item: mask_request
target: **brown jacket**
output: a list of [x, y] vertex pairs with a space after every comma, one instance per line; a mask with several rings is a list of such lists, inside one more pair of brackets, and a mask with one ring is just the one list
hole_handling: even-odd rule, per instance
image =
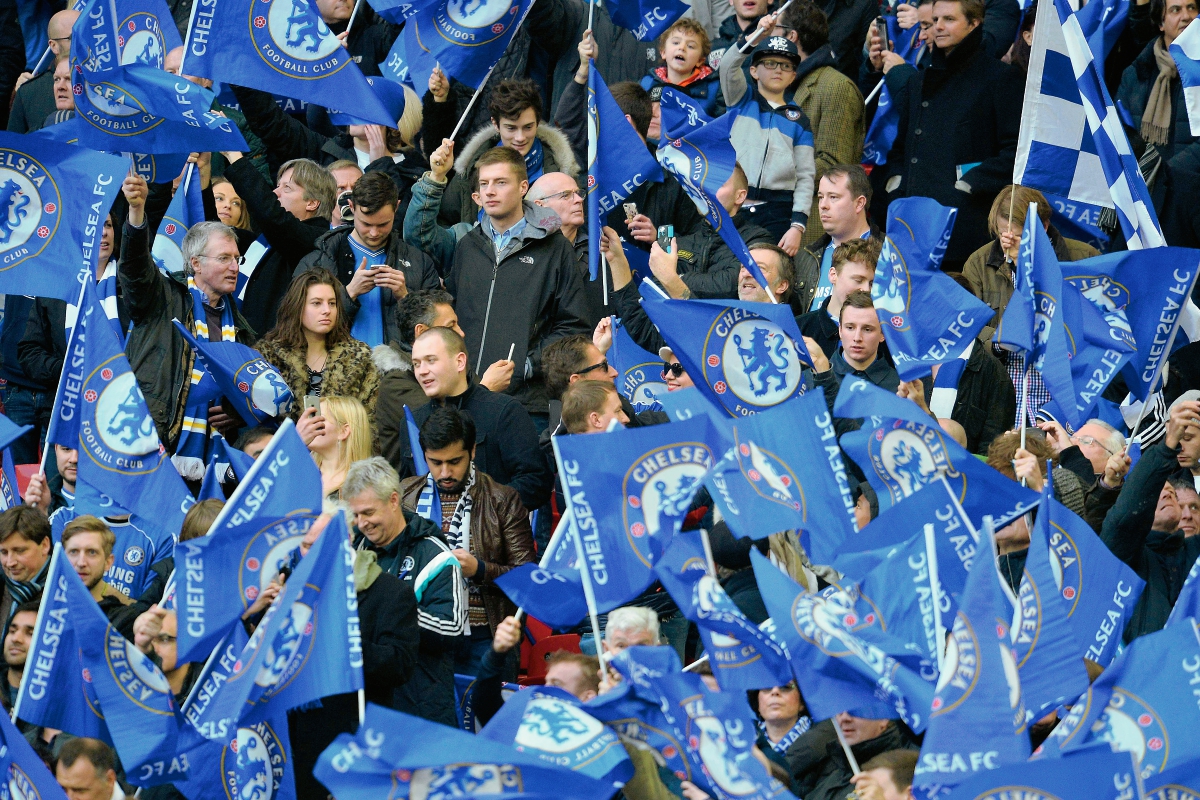
[[[481, 563], [481, 567], [468, 581], [480, 587], [492, 633], [504, 618], [515, 613], [516, 607], [494, 583], [495, 579], [516, 566], [535, 561], [535, 551], [529, 517], [515, 489], [498, 483], [477, 468], [475, 483], [471, 490], [472, 508], [470, 530], [470, 551]], [[413, 513], [426, 479], [418, 476], [406, 479], [401, 484], [402, 508]]]
[[[353, 397], [361, 401], [372, 421], [380, 383], [379, 374], [372, 360], [370, 348], [363, 342], [352, 338], [341, 342], [328, 351], [321, 389], [321, 397], [344, 396]], [[278, 370], [295, 398], [290, 416], [295, 420], [303, 409], [302, 399], [308, 392], [307, 351], [283, 346], [280, 342], [263, 339], [256, 345], [261, 355]]]
[[[970, 254], [964, 265], [963, 275], [970, 283], [974, 294], [993, 309], [994, 315], [991, 321], [980, 333], [978, 337], [981, 341], [990, 342], [995, 329], [1013, 292], [1012, 267], [1005, 260], [997, 239]], [[1057, 259], [1061, 262], [1072, 262], [1099, 255], [1095, 248], [1081, 241], [1064, 238], [1052, 224], [1047, 231]]]

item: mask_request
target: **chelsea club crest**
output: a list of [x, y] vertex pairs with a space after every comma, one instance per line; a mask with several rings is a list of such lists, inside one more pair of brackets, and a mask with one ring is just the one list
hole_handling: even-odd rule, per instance
[[308, 0], [261, 0], [250, 3], [249, 30], [257, 52], [266, 64], [286, 77], [305, 80], [313, 80], [325, 77], [338, 71], [350, 61], [348, 55]]
[[139, 11], [124, 19], [119, 26], [118, 43], [121, 65], [140, 64], [162, 69], [165, 58], [165, 42], [157, 19], [154, 15], [144, 11]]
[[95, 127], [112, 136], [125, 137], [141, 135], [160, 125], [165, 119], [148, 113], [143, 103], [128, 90], [102, 80], [91, 82], [85, 76], [82, 66], [77, 64], [73, 72], [72, 92], [75, 97], [76, 110], [80, 117]]
[[1112, 743], [1116, 750], [1132, 752], [1140, 766], [1143, 780], [1161, 771], [1166, 765], [1170, 748], [1168, 732], [1156, 710], [1141, 698], [1122, 688], [1115, 688], [1106, 708], [1092, 728], [1093, 739]]
[[885, 240], [880, 257], [876, 265], [875, 279], [872, 291], [872, 299], [880, 318], [897, 330], [903, 331], [909, 328], [906, 316], [911, 303], [911, 282], [907, 268], [902, 255], [889, 238]]
[[630, 545], [647, 567], [652, 566], [650, 555], [662, 550], [663, 544], [649, 544], [661, 535], [668, 538], [675, 533], [675, 526], [682, 523], [701, 478], [713, 463], [713, 454], [707, 445], [698, 441], [664, 446], [646, 453], [634, 461], [622, 483], [623, 508], [626, 534]]
[[434, 12], [434, 23], [439, 35], [445, 39], [456, 44], [470, 46], [480, 46], [499, 39], [515, 21], [520, 5], [509, 0], [449, 0], [444, 5], [440, 5]]
[[160, 442], [155, 425], [133, 373], [129, 371], [114, 376], [112, 365], [122, 354], [106, 361], [88, 375], [83, 384], [83, 400], [96, 406], [93, 412], [81, 415], [80, 436], [84, 450], [92, 460], [104, 469], [118, 471], [131, 475], [142, 475], [154, 472], [165, 457], [165, 451]]
[[620, 378], [619, 391], [636, 407], [640, 405], [647, 406], [659, 402], [659, 398], [667, 392], [667, 385], [661, 378], [661, 362], [656, 362], [634, 365], [623, 372]]
[[56, 232], [61, 214], [61, 197], [53, 176], [38, 162], [29, 156], [11, 149], [0, 148], [0, 273], [23, 263], [41, 254]]
[[106, 662], [113, 681], [130, 701], [145, 711], [160, 715], [172, 715], [174, 711], [174, 699], [172, 690], [166, 678], [154, 665], [150, 659], [121, 634], [110, 626], [106, 637], [105, 648]]
[[800, 482], [790, 467], [771, 452], [760, 447], [753, 441], [736, 441], [735, 453], [740, 470], [750, 484], [760, 496], [798, 511], [806, 519], [805, 502]]
[[220, 770], [226, 797], [232, 800], [251, 798], [258, 800], [271, 800], [278, 795], [281, 782], [284, 776], [287, 753], [281, 738], [268, 723], [264, 722], [248, 727], [238, 728], [236, 736], [221, 752]]
[[802, 366], [796, 344], [780, 326], [752, 312], [737, 308], [729, 308], [718, 316], [705, 337], [702, 366], [706, 382], [711, 386], [732, 416], [745, 416], [774, 406], [803, 393]]
[[234, 379], [238, 388], [244, 396], [240, 401], [251, 415], [258, 418], [267, 417], [277, 417], [287, 413], [292, 407], [293, 399], [290, 389], [275, 368], [263, 359], [259, 358], [245, 362], [235, 373]]
[[249, 607], [278, 574], [281, 567], [286, 564], [315, 519], [316, 515], [298, 515], [271, 524], [259, 531], [250, 541], [243, 552], [239, 574], [239, 593], [244, 607]]
[[961, 500], [965, 495], [965, 482], [965, 476], [956, 470], [950, 460], [941, 429], [896, 419], [889, 425], [878, 429], [868, 438], [868, 454], [875, 473], [887, 487], [893, 504], [911, 495], [927, 484], [937, 479], [939, 473], [944, 473]]

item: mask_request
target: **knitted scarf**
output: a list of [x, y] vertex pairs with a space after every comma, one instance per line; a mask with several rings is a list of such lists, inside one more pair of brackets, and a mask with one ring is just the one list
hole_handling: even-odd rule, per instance
[[[780, 754], [786, 753], [787, 749], [802, 735], [810, 729], [812, 725], [812, 718], [806, 715], [801, 715], [793, 727], [777, 742], [770, 742], [771, 749]], [[759, 722], [760, 731], [766, 736], [766, 727], [765, 722]]]
[[[471, 490], [476, 480], [475, 467], [473, 461], [469, 468], [467, 480], [450, 521], [446, 537], [451, 548], [470, 550], [470, 521], [472, 509]], [[439, 528], [443, 527], [442, 509], [440, 499], [432, 473], [426, 474], [426, 483], [416, 503], [416, 514], [434, 522]]]
[[[210, 442], [208, 426], [208, 407], [222, 396], [220, 389], [201, 361], [197, 357], [193, 364], [181, 432], [173, 461], [182, 477], [193, 480], [202, 480], [205, 470]], [[209, 341], [210, 337], [205, 309], [206, 297], [196, 286], [193, 277], [189, 276], [188, 287], [193, 299], [193, 312], [192, 333], [198, 340]], [[233, 304], [230, 298], [224, 298], [221, 318], [221, 341], [234, 341], [236, 333], [233, 315]]]
[[[20, 604], [29, 600], [35, 595], [41, 592], [44, 586], [51, 560], [48, 558], [39, 572], [31, 581], [24, 582], [11, 579], [5, 572], [4, 577], [4, 583], [12, 599], [12, 603], [9, 612], [10, 617]], [[5, 623], [7, 628], [7, 619]]]
[[1154, 41], [1153, 51], [1159, 72], [1151, 88], [1142, 117], [1141, 134], [1146, 141], [1158, 145], [1168, 145], [1172, 120], [1172, 82], [1179, 76], [1176, 65], [1161, 37]]

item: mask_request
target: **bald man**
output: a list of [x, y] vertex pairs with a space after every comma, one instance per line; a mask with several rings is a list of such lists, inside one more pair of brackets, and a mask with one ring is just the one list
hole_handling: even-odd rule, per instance
[[79, 15], [79, 11], [65, 10], [52, 15], [47, 30], [52, 56], [46, 58], [39, 76], [19, 82], [8, 120], [7, 130], [16, 133], [26, 133], [41, 129], [47, 119], [56, 109], [53, 90], [54, 63], [60, 57], [68, 54], [72, 27]]
[[[606, 277], [610, 304], [604, 302], [604, 284], [599, 275], [594, 283], [589, 277], [588, 252], [588, 234], [585, 210], [585, 196], [574, 179], [561, 171], [545, 174], [532, 184], [525, 199], [541, 207], [554, 211], [562, 221], [560, 231], [572, 245], [577, 266], [583, 279], [587, 309], [586, 317], [589, 325], [594, 329], [600, 319], [616, 313], [615, 306], [610, 303], [613, 290], [611, 271]], [[601, 269], [608, 269], [601, 263]]]

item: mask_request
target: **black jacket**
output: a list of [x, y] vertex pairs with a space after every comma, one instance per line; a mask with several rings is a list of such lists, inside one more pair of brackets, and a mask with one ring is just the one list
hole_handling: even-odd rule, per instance
[[[304, 271], [320, 267], [330, 270], [345, 287], [353, 278], [358, 265], [348, 240], [353, 230], [353, 225], [345, 225], [317, 236], [311, 253], [301, 259], [295, 271], [297, 275]], [[441, 288], [441, 283], [433, 260], [423, 252], [405, 243], [399, 231], [394, 230], [388, 241], [386, 261], [387, 265], [404, 272], [407, 290], [412, 291]], [[381, 288], [385, 343], [401, 342], [399, 323], [396, 314], [398, 300], [391, 289]], [[344, 287], [340, 292], [348, 326], [352, 325], [360, 308], [359, 300], [350, 298]]]
[[[440, 402], [470, 413], [476, 427], [475, 466], [497, 482], [511, 487], [520, 494], [523, 505], [531, 511], [541, 507], [549, 497], [555, 479], [538, 445], [538, 433], [527, 411], [513, 398], [493, 392], [472, 381], [464, 394]], [[403, 478], [414, 475], [413, 453], [401, 404], [381, 392], [376, 409], [376, 417], [382, 454], [395, 466]], [[438, 402], [434, 401], [412, 411], [418, 428], [429, 418]]]
[[244, 289], [242, 310], [253, 330], [264, 333], [274, 328], [279, 304], [291, 283], [293, 274], [301, 259], [314, 249], [317, 239], [329, 230], [329, 221], [320, 217], [300, 220], [284, 209], [269, 184], [249, 159], [244, 158], [227, 166], [224, 174], [242, 199], [255, 227], [266, 239], [271, 249], [260, 260]]
[[[371, 8], [359, 8], [345, 48], [365, 76], [381, 76], [378, 65], [386, 60], [389, 52], [400, 31], [400, 27], [380, 18]], [[329, 26], [331, 32], [337, 35], [345, 31], [347, 26], [347, 22], [336, 22]]]
[[[853, 789], [850, 779], [852, 770], [837, 738], [826, 744], [825, 761], [821, 766], [814, 787], [805, 794], [804, 800], [844, 800]], [[852, 745], [851, 750], [860, 767], [879, 754], [892, 750], [918, 750], [919, 746], [907, 728], [902, 728], [900, 722], [893, 722], [882, 734], [874, 738]]]
[[14, 94], [6, 130], [16, 133], [26, 133], [39, 130], [44, 127], [45, 119], [56, 110], [53, 95], [53, 68], [50, 68], [21, 86]]
[[[148, 224], [138, 229], [126, 222], [123, 229], [121, 258], [118, 267], [118, 282], [134, 327], [127, 340], [126, 353], [156, 426], [160, 440], [169, 452], [174, 452], [190, 385], [190, 376], [195, 358], [192, 349], [174, 327], [172, 320], [177, 319], [190, 329], [194, 318], [192, 297], [186, 284], [159, 272], [150, 256], [150, 230]], [[257, 336], [235, 305], [233, 311], [237, 342], [252, 347]]]
[[[1016, 398], [1014, 386], [1004, 366], [985, 344], [976, 341], [958, 385], [958, 391], [950, 418], [962, 425], [966, 433], [968, 452], [985, 455], [992, 440], [1012, 427], [1016, 411]], [[924, 382], [926, 401], [930, 399], [933, 388], [933, 380], [927, 378]], [[1087, 483], [1091, 483], [1095, 476], [1088, 476]]]
[[827, 15], [829, 30], [829, 42], [836, 56], [837, 69], [852, 80], [857, 80], [861, 63], [864, 59], [863, 46], [869, 29], [880, 12], [880, 5], [874, 0], [824, 0], [818, 4]]
[[1143, 451], [1140, 459], [1126, 479], [1125, 484], [1105, 520], [1100, 535], [1106, 546], [1146, 581], [1146, 586], [1124, 632], [1124, 641], [1128, 643], [1139, 636], [1162, 629], [1191, 567], [1200, 555], [1200, 537], [1188, 537], [1151, 530], [1159, 494], [1166, 480], [1181, 469], [1176, 459], [1179, 448], [1171, 449], [1162, 441]]
[[[27, 320], [24, 336], [19, 343], [17, 351], [22, 370], [32, 380], [50, 386], [57, 386], [67, 348], [66, 314], [67, 302], [56, 298], [37, 298]], [[130, 320], [129, 314], [118, 290], [118, 312], [122, 331], [128, 331]]]
[[[679, 260], [677, 269], [681, 279], [696, 298], [736, 299], [738, 279], [742, 265], [738, 258], [715, 230], [710, 225], [702, 225], [697, 233], [678, 237]], [[760, 244], [776, 244], [776, 239], [766, 229], [754, 223], [748, 214], [738, 214], [733, 220], [738, 233], [748, 247]]]
[[[1019, 129], [1024, 80], [1017, 68], [1000, 63], [985, 52], [982, 28], [976, 28], [948, 56], [934, 48], [930, 66], [913, 77], [899, 102], [900, 129], [887, 166], [888, 182], [900, 177], [900, 184], [888, 197], [928, 196], [947, 206], [958, 208], [958, 215], [945, 258], [950, 262], [960, 262], [989, 240], [986, 216], [997, 193], [1011, 181]], [[978, 164], [964, 173], [962, 181], [970, 186], [970, 193], [956, 188], [958, 166], [964, 168]]]
[[592, 332], [587, 323], [587, 307], [572, 245], [558, 231], [558, 217], [551, 211], [525, 203], [525, 226], [499, 255], [482, 225], [474, 227], [458, 241], [445, 287], [456, 298], [455, 308], [475, 373], [482, 374], [486, 366], [507, 357], [512, 346], [512, 358], [517, 365], [507, 394], [519, 400], [530, 413], [547, 414], [547, 401], [541, 369], [543, 347], [569, 334]]
[[811, 338], [821, 347], [826, 356], [831, 358], [840, 345], [840, 338], [839, 325], [828, 312], [828, 307], [833, 297], [827, 297], [819, 309], [802, 314], [796, 318], [797, 326], [802, 334]]

